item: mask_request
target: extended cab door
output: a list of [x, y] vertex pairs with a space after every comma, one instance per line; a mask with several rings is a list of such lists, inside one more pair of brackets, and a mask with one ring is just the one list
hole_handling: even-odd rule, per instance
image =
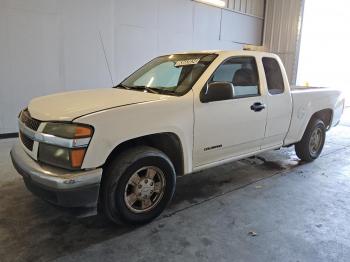
[[266, 98], [267, 108], [267, 121], [265, 137], [262, 145], [262, 149], [275, 148], [283, 145], [283, 141], [289, 129], [292, 112], [292, 102], [288, 80], [281, 60], [275, 56], [267, 57], [269, 56], [264, 56], [261, 61], [263, 65], [266, 81], [263, 81], [264, 89], [267, 90]]
[[261, 95], [259, 76], [255, 57], [242, 56], [244, 57], [233, 57], [226, 60], [219, 66], [209, 80], [208, 83], [217, 82], [229, 82], [233, 84], [233, 99], [221, 101], [207, 102], [202, 102], [200, 97], [205, 94], [208, 85], [204, 86], [200, 94], [195, 94], [195, 103], [194, 107], [195, 115], [194, 138], [194, 147], [193, 158], [194, 166], [197, 167], [215, 163], [215, 162], [259, 151], [264, 137], [267, 113], [265, 97]]

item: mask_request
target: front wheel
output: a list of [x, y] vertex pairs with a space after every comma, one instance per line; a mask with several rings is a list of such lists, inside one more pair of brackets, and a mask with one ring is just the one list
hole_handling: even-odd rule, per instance
[[175, 170], [172, 163], [164, 153], [154, 148], [145, 146], [141, 146], [126, 151], [122, 153], [105, 169], [101, 192], [102, 202], [102, 207], [105, 214], [109, 219], [118, 224], [143, 224], [149, 222], [158, 216], [165, 208], [172, 198], [175, 190], [176, 178]]
[[322, 151], [325, 142], [326, 134], [326, 129], [324, 124], [322, 120], [317, 119], [310, 122], [305, 132], [301, 141], [295, 144], [295, 150], [298, 157], [303, 161], [310, 162], [318, 158]]

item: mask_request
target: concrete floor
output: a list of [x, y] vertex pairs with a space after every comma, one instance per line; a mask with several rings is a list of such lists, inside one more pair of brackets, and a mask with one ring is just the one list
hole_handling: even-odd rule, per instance
[[[260, 154], [257, 158], [240, 161], [188, 176], [179, 179], [175, 198], [172, 204], [160, 218], [146, 226], [135, 228], [114, 226], [101, 217], [75, 218], [31, 195], [25, 188], [21, 180], [12, 167], [8, 155], [14, 140], [0, 140], [0, 261], [115, 261], [295, 261], [349, 261], [350, 253], [350, 155], [350, 110], [348, 109], [340, 126], [327, 133], [327, 140], [322, 156], [316, 161], [310, 164], [299, 163], [292, 148]], [[256, 232], [257, 236], [250, 236], [251, 231]]]

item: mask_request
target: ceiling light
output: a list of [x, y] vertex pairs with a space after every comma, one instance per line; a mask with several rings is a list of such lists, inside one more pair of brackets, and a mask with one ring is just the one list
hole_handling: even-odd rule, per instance
[[226, 7], [226, 1], [222, 0], [195, 0], [195, 1], [204, 3], [220, 7]]

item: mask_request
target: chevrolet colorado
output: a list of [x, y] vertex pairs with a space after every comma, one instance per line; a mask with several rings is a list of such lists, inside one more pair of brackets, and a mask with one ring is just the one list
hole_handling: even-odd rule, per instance
[[291, 88], [281, 60], [277, 55], [254, 51], [206, 51], [200, 52], [175, 54], [158, 57], [146, 64], [114, 88], [70, 92], [51, 95], [34, 99], [19, 115], [19, 141], [11, 151], [12, 161], [18, 172], [22, 175], [27, 188], [35, 194], [56, 205], [70, 207], [98, 207], [108, 218], [117, 223], [141, 224], [149, 222], [160, 214], [173, 197], [177, 176], [187, 174], [257, 154], [264, 151], [294, 145], [298, 157], [305, 161], [313, 161], [320, 155], [326, 138], [326, 131], [339, 122], [344, 108], [344, 99], [339, 91], [326, 88]]

